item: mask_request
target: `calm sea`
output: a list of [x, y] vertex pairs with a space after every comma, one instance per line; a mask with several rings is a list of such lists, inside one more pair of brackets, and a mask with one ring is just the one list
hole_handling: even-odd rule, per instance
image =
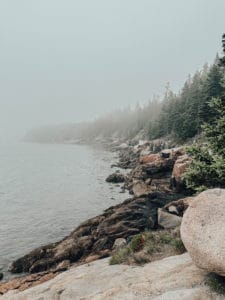
[[[73, 145], [39, 144], [19, 143], [17, 144], [4, 144], [0, 145], [0, 267], [5, 272], [7, 266], [9, 262], [25, 254], [29, 251], [41, 245], [59, 240], [71, 232], [81, 222], [100, 213], [105, 209], [110, 206], [118, 203], [125, 199], [127, 195], [119, 193], [120, 189], [105, 182], [106, 176], [113, 171], [110, 166], [115, 158], [115, 154], [99, 149], [83, 146]], [[10, 276], [6, 272], [5, 277]]]

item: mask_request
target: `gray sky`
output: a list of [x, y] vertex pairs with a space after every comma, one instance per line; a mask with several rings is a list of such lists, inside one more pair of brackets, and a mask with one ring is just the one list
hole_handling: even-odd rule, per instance
[[221, 51], [221, 36], [225, 29], [225, 0], [85, 0], [0, 0], [0, 139], [7, 135], [23, 135], [25, 131], [32, 127], [40, 125], [88, 120], [116, 108], [133, 105], [138, 101], [143, 102], [148, 100], [154, 93], [162, 93], [167, 80], [173, 89], [178, 90], [182, 85], [188, 74], [192, 73], [206, 62], [212, 62], [217, 52]]

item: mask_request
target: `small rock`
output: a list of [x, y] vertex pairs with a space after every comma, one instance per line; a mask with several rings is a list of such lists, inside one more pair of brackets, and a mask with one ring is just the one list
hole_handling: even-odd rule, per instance
[[179, 213], [177, 207], [173, 205], [172, 205], [168, 207], [168, 212], [171, 213], [178, 215], [179, 215]]
[[3, 273], [0, 272], [0, 280], [2, 280], [4, 276]]
[[161, 151], [163, 152], [160, 153], [162, 158], [169, 158], [170, 156], [170, 152]]
[[117, 238], [115, 241], [112, 249], [115, 250], [117, 250], [122, 248], [126, 246], [127, 244], [127, 243], [126, 239], [122, 238]]
[[165, 205], [163, 208], [169, 212], [177, 215], [182, 217], [184, 213], [191, 203], [195, 198], [196, 197], [185, 197], [187, 198], [183, 198], [176, 201], [173, 201]]
[[85, 259], [85, 263], [90, 263], [101, 258], [100, 257], [99, 255], [91, 255], [89, 256]]
[[182, 218], [173, 214], [169, 213], [163, 209], [159, 208], [158, 211], [158, 224], [164, 228], [165, 229], [175, 228], [181, 224]]
[[59, 272], [67, 270], [70, 266], [71, 265], [70, 260], [65, 260], [61, 262], [57, 265], [57, 266], [55, 270], [57, 271], [61, 271]]
[[106, 178], [106, 182], [115, 183], [121, 183], [125, 181], [125, 176], [123, 174], [116, 172], [110, 175]]
[[129, 146], [125, 143], [123, 143], [119, 145], [118, 148], [121, 149], [127, 149]]
[[132, 190], [134, 195], [137, 197], [145, 195], [147, 195], [152, 191], [151, 187], [147, 184], [144, 183], [146, 182], [140, 181], [135, 181], [133, 184]]

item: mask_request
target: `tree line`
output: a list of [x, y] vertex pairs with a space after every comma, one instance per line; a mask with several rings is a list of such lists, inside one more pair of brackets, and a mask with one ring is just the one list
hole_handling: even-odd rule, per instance
[[[214, 62], [210, 67], [206, 63], [202, 69], [197, 71], [193, 76], [189, 76], [182, 88], [178, 93], [174, 93], [167, 84], [165, 93], [162, 100], [159, 96], [154, 96], [148, 103], [142, 106], [138, 104], [134, 109], [128, 108], [115, 111], [88, 123], [70, 124], [39, 128], [32, 131], [27, 135], [26, 139], [39, 142], [66, 142], [78, 139], [89, 141], [97, 139], [118, 139], [122, 140], [139, 139], [156, 139], [166, 136], [177, 141], [183, 142], [202, 133], [202, 125], [214, 118], [216, 113], [214, 109], [209, 105], [209, 101], [213, 98], [223, 98], [225, 91], [224, 79], [225, 67], [225, 60], [224, 56], [221, 58], [217, 55]], [[224, 50], [225, 44], [223, 35], [222, 45]]]

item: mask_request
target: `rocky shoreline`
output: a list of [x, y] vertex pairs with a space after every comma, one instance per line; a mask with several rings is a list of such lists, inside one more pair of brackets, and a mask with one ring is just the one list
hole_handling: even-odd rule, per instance
[[3, 294], [10, 290], [14, 289], [23, 290], [43, 282], [52, 278], [73, 266], [89, 262], [112, 255], [111, 254], [116, 240], [122, 238], [128, 242], [133, 236], [146, 230], [156, 230], [164, 228], [171, 228], [176, 227], [180, 220], [179, 220], [187, 206], [183, 200], [175, 201], [188, 196], [189, 191], [184, 188], [182, 176], [190, 161], [181, 147], [169, 149], [165, 149], [169, 144], [161, 141], [153, 142], [146, 141], [135, 145], [124, 144], [112, 146], [113, 150], [119, 151], [119, 160], [115, 167], [125, 169], [129, 169], [132, 171], [125, 175], [118, 171], [109, 176], [108, 182], [123, 183], [122, 190], [127, 189], [133, 197], [118, 205], [109, 208], [100, 215], [84, 222], [79, 226], [68, 236], [59, 242], [50, 244], [36, 249], [15, 261], [10, 265], [9, 270], [14, 273], [31, 273], [27, 275], [0, 284], [0, 294]]

